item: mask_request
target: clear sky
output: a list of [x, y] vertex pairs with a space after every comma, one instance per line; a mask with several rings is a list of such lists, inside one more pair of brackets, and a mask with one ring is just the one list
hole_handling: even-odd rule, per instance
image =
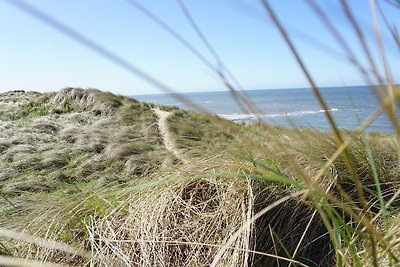
[[[61, 33], [10, 4], [10, 0], [0, 0], [0, 91], [20, 89], [42, 91], [55, 91], [67, 87], [90, 87], [127, 95], [161, 93], [160, 89], [144, 81]], [[213, 72], [174, 38], [125, 0], [25, 0], [27, 2], [125, 60], [178, 92], [225, 90], [224, 85]], [[257, 89], [307, 87], [307, 83], [284, 42], [262, 7], [260, 1], [240, 0], [185, 0], [185, 4], [197, 24], [217, 53], [245, 89]], [[325, 48], [342, 51], [305, 0], [298, 0], [270, 1], [279, 18], [283, 22], [319, 86], [356, 85], [365, 83], [361, 76], [349, 62]], [[216, 61], [189, 24], [176, 0], [140, 0], [141, 4], [181, 35], [216, 67]], [[328, 14], [361, 61], [366, 64], [366, 59], [350, 25], [344, 16], [338, 0], [317, 1]], [[382, 66], [373, 29], [373, 22], [368, 0], [353, 0], [348, 2], [361, 25], [381, 71]], [[400, 51], [387, 30], [382, 31], [386, 55], [396, 81], [399, 82]], [[400, 29], [400, 10], [384, 0], [381, 5], [392, 24]], [[382, 18], [379, 27], [384, 28]]]

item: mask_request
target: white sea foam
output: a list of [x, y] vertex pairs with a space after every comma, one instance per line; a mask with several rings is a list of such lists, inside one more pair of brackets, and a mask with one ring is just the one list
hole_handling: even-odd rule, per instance
[[[264, 118], [285, 117], [292, 117], [308, 115], [321, 113], [325, 113], [327, 111], [325, 110], [322, 109], [318, 110], [310, 110], [296, 111], [283, 113], [265, 114], [218, 114], [219, 117], [234, 121], [249, 121], [256, 120]], [[337, 108], [331, 108], [333, 109], [329, 109], [329, 111], [334, 112], [339, 111], [339, 109]]]

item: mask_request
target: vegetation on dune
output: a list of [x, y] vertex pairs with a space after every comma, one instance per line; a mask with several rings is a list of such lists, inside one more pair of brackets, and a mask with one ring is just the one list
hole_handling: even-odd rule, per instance
[[[322, 132], [311, 129], [289, 129], [261, 124], [247, 125], [237, 124], [214, 116], [185, 111], [175, 107], [158, 106], [92, 89], [67, 88], [59, 92], [46, 94], [18, 91], [0, 94], [0, 265], [23, 266], [46, 263], [79, 266], [383, 266], [400, 266], [400, 200], [399, 164], [400, 128], [395, 106], [399, 104], [400, 87], [392, 79], [385, 56], [377, 15], [381, 17], [395, 42], [399, 46], [397, 30], [387, 20], [377, 1], [370, 1], [381, 60], [377, 65], [363, 35], [363, 31], [345, 0], [339, 2], [344, 16], [355, 33], [366, 59], [359, 59], [328, 15], [321, 9], [316, 1], [307, 2], [337, 43], [345, 59], [354, 66], [376, 94], [380, 105], [358, 128], [348, 132], [339, 129], [306, 64], [268, 1], [262, 0], [261, 4], [281, 35], [306, 78], [331, 128], [331, 132]], [[242, 92], [235, 90], [239, 85], [201, 32], [183, 2], [179, 1], [180, 8], [215, 60], [217, 68], [181, 36], [156, 16], [138, 4], [140, 10], [186, 47], [212, 71], [232, 93], [239, 106], [248, 113], [257, 114], [261, 113]], [[123, 59], [64, 25], [36, 11], [29, 10], [29, 5], [16, 5], [122, 68], [167, 92], [172, 90]], [[396, 134], [366, 133], [364, 129], [382, 113], [386, 113]], [[167, 126], [159, 127], [161, 116], [169, 112]], [[165, 140], [164, 127], [173, 140]], [[384, 76], [377, 68], [380, 63], [384, 68]], [[390, 5], [399, 8], [393, 0]], [[176, 95], [182, 102], [185, 97]]]
[[[20, 100], [18, 95], [16, 102], [21, 101], [19, 110], [12, 108], [2, 114], [1, 149], [1, 155], [0, 186], [2, 194], [7, 197], [22, 195], [28, 192], [50, 192], [62, 189], [65, 184], [86, 183], [91, 183], [95, 181], [99, 184], [115, 180], [124, 180], [128, 174], [139, 176], [154, 171], [159, 167], [163, 157], [167, 154], [164, 150], [155, 124], [156, 119], [149, 108], [145, 105], [133, 100], [94, 90], [70, 89], [69, 88], [58, 93], [39, 95], [25, 101]], [[3, 98], [12, 94], [6, 93]], [[147, 164], [140, 164], [143, 160]], [[154, 160], [148, 161], [149, 157]]]
[[[0, 238], [0, 253], [9, 256], [74, 265], [93, 264], [101, 266], [142, 265], [194, 266], [211, 265], [218, 254], [217, 266], [266, 266], [322, 266], [341, 265], [340, 261], [357, 265], [369, 252], [362, 207], [358, 201], [357, 188], [342, 157], [331, 159], [337, 148], [333, 134], [309, 129], [298, 130], [258, 125], [242, 125], [211, 116], [175, 109], [169, 109], [168, 126], [177, 148], [189, 160], [188, 164], [179, 163], [165, 148], [158, 129], [157, 118], [150, 105], [131, 99], [97, 91], [68, 88], [57, 93], [45, 94], [19, 93], [14, 95], [14, 103], [1, 116], [0, 229], [10, 229], [14, 232]], [[381, 261], [396, 261], [398, 253], [396, 244], [398, 212], [399, 172], [395, 136], [388, 134], [373, 134], [357, 136], [352, 131], [343, 136], [351, 141], [348, 152], [369, 204], [368, 216], [375, 217], [376, 235], [380, 237]], [[53, 240], [71, 247], [74, 252], [58, 248], [48, 240]], [[2, 94], [2, 99], [8, 99], [12, 93]], [[19, 233], [27, 234], [28, 238], [20, 238]], [[248, 223], [257, 214], [258, 219]], [[301, 192], [313, 188], [305, 195]]]
[[178, 147], [184, 150], [186, 149], [190, 151], [190, 155], [195, 157], [196, 155], [200, 157], [204, 156], [207, 151], [210, 153], [223, 153], [224, 149], [229, 147], [228, 144], [235, 142], [235, 138], [233, 134], [240, 131], [241, 126], [211, 115], [203, 115], [191, 112], [180, 110], [174, 110], [168, 120], [169, 124], [169, 128], [176, 140]]

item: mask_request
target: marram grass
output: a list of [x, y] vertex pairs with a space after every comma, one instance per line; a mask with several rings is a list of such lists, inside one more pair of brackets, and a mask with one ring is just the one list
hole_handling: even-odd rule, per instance
[[[308, 2], [328, 31], [340, 45], [349, 61], [371, 86], [379, 83], [377, 94], [379, 106], [355, 131], [345, 132], [338, 128], [311, 74], [287, 31], [267, 1], [261, 1], [267, 14], [279, 31], [302, 71], [326, 115], [332, 132], [322, 132], [310, 129], [288, 129], [266, 125], [240, 125], [213, 116], [194, 113], [168, 107], [159, 107], [97, 90], [70, 88], [51, 94], [8, 92], [0, 96], [0, 266], [52, 266], [56, 265], [87, 266], [399, 266], [400, 254], [399, 182], [400, 128], [395, 110], [399, 103], [400, 90], [387, 67], [377, 14], [385, 18], [378, 1], [370, 1], [384, 74], [380, 73], [359, 25], [346, 2], [342, 0], [338, 2], [358, 38], [367, 63], [357, 58], [330, 17], [321, 10], [315, 1]], [[229, 80], [233, 78], [205, 61], [206, 65], [217, 74], [244, 110], [259, 110]], [[366, 129], [384, 111], [393, 125], [394, 134], [366, 133]], [[166, 121], [175, 152], [167, 150], [156, 112], [157, 108], [171, 112]], [[214, 52], [181, 0], [180, 5], [191, 24], [226, 72], [226, 67]], [[124, 62], [94, 43], [79, 41], [120, 66]], [[395, 30], [386, 20], [386, 26], [398, 48], [399, 38]], [[153, 84], [167, 91], [171, 90], [146, 76]], [[186, 41], [185, 46], [199, 57], [198, 52]], [[168, 26], [147, 12], [162, 28]], [[129, 64], [123, 64], [123, 68], [138, 74]], [[177, 153], [184, 156], [185, 162], [176, 157]], [[185, 43], [176, 33], [172, 32], [174, 37]]]
[[[398, 166], [396, 137], [390, 134], [342, 133], [348, 155], [361, 182], [368, 208], [363, 207], [359, 201], [356, 186], [338, 148], [333, 134], [304, 129], [300, 130], [258, 125], [241, 125], [212, 116], [173, 109], [167, 120], [169, 130], [178, 150], [189, 162], [183, 163], [166, 150], [157, 127], [157, 117], [148, 105], [133, 100], [104, 93], [71, 88], [53, 94], [8, 93], [2, 95], [3, 99], [14, 97], [21, 107], [11, 107], [3, 114], [1, 186], [1, 226], [4, 231], [13, 231], [14, 235], [2, 235], [0, 246], [2, 264], [7, 264], [12, 259], [30, 259], [32, 263], [53, 263], [70, 265], [133, 266], [201, 266], [205, 265], [226, 266], [342, 266], [371, 264], [370, 230], [374, 236], [378, 263], [395, 265], [398, 259]], [[35, 106], [43, 106], [41, 114], [31, 108]]]

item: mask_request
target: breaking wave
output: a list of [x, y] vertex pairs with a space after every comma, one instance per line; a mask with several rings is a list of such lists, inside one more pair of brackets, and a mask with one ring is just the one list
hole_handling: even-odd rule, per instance
[[[325, 113], [327, 111], [325, 110], [322, 109], [318, 110], [312, 110], [296, 111], [283, 113], [265, 114], [218, 114], [219, 117], [234, 121], [249, 121], [256, 120], [264, 118], [285, 117], [293, 117], [309, 115], [321, 113]], [[337, 108], [333, 108], [328, 110], [331, 112], [335, 112], [340, 110]]]

